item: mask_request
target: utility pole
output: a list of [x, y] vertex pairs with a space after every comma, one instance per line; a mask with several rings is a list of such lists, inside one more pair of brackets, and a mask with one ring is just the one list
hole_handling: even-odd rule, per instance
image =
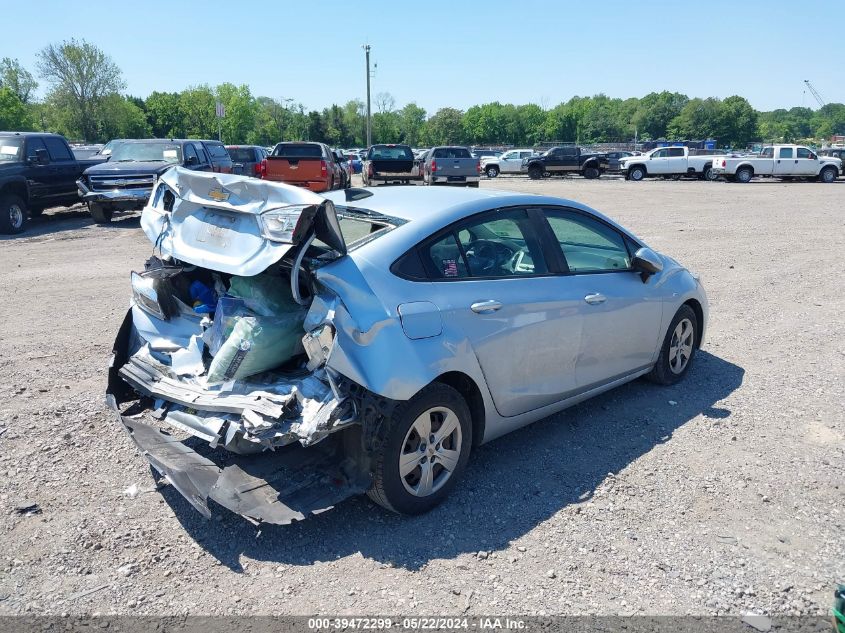
[[365, 52], [366, 62], [366, 74], [367, 96], [366, 125], [366, 144], [368, 148], [372, 145], [371, 136], [371, 106], [370, 83], [371, 76], [370, 69], [370, 45], [367, 44], [363, 46]]

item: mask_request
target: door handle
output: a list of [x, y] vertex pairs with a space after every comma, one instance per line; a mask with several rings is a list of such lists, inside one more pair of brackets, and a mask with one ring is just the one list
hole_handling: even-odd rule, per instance
[[473, 312], [481, 314], [494, 312], [498, 310], [502, 307], [502, 303], [495, 300], [483, 300], [485, 301], [474, 302], [470, 307]]
[[599, 293], [592, 293], [594, 294], [589, 294], [584, 297], [585, 302], [592, 305], [596, 305], [604, 303], [606, 301], [606, 297]]

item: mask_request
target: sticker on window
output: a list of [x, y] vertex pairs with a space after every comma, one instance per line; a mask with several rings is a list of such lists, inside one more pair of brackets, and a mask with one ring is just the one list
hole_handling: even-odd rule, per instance
[[16, 156], [18, 152], [19, 148], [16, 146], [2, 146], [0, 149], [0, 154]]
[[442, 259], [443, 271], [444, 277], [458, 277], [458, 272], [457, 263], [455, 259]]
[[166, 159], [176, 159], [178, 158], [178, 154], [176, 149], [167, 149], [163, 150], [163, 157]]

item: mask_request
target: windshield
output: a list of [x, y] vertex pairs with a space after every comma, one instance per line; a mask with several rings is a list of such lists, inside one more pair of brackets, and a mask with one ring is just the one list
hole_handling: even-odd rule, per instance
[[433, 158], [441, 158], [464, 159], [472, 158], [472, 157], [467, 149], [462, 147], [450, 147], [446, 148], [439, 148], [433, 151]]
[[369, 160], [413, 160], [413, 155], [410, 148], [406, 146], [398, 146], [376, 145], [369, 150]]
[[22, 149], [24, 141], [22, 138], [5, 138], [0, 138], [0, 162], [9, 162], [21, 160]]
[[123, 162], [157, 162], [178, 163], [182, 163], [182, 155], [180, 145], [175, 143], [159, 142], [150, 142], [148, 143], [120, 143], [114, 148], [111, 156], [110, 163]]

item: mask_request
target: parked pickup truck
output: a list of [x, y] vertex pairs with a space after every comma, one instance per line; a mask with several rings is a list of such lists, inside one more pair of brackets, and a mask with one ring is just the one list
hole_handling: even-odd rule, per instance
[[362, 174], [365, 186], [369, 186], [378, 182], [386, 183], [393, 182], [408, 184], [411, 180], [422, 180], [422, 173], [420, 161], [415, 158], [410, 146], [397, 144], [378, 144], [370, 147], [363, 165]]
[[77, 160], [65, 138], [55, 134], [23, 132], [0, 132], [0, 233], [16, 234], [24, 231], [29, 218], [41, 214], [45, 208], [70, 205], [78, 202], [76, 181], [86, 168], [99, 162], [102, 158]]
[[263, 178], [306, 188], [315, 192], [321, 192], [341, 188], [344, 182], [343, 174], [334, 154], [326, 144], [314, 142], [281, 142], [276, 145], [271, 154], [264, 159]]
[[589, 179], [599, 178], [602, 173], [608, 168], [607, 156], [603, 154], [584, 152], [580, 147], [572, 146], [552, 147], [540, 156], [523, 159], [520, 170], [527, 173], [531, 179], [540, 179], [549, 175], [579, 174]]
[[714, 180], [714, 175], [712, 171], [714, 155], [705, 155], [697, 156], [689, 154], [689, 148], [683, 147], [668, 147], [656, 148], [642, 155], [623, 158], [619, 160], [620, 169], [624, 174], [627, 180], [640, 181], [647, 177], [657, 176], [664, 177], [694, 176], [707, 180]]
[[468, 148], [457, 146], [440, 146], [432, 148], [427, 154], [423, 167], [423, 182], [427, 185], [436, 185], [440, 184], [469, 186], [475, 188], [479, 187], [481, 169], [480, 160], [472, 156]]
[[729, 180], [747, 184], [755, 175], [764, 176], [771, 176], [788, 179], [795, 178], [812, 178], [825, 183], [833, 183], [842, 171], [842, 162], [839, 158], [828, 156], [819, 157], [815, 152], [806, 147], [794, 145], [776, 145], [763, 148], [758, 156], [750, 157], [721, 157], [713, 159], [712, 172], [718, 176], [724, 176]]
[[488, 178], [495, 178], [501, 173], [506, 174], [520, 173], [523, 160], [535, 156], [536, 152], [531, 149], [512, 149], [498, 155], [489, 155], [481, 157], [481, 164], [482, 172], [486, 174]]
[[[222, 171], [227, 167], [215, 165], [215, 158], [210, 151], [210, 145], [225, 150], [219, 141], [208, 141], [176, 139], [145, 139], [141, 140], [123, 140], [115, 146], [108, 161], [88, 168], [76, 182], [80, 197], [87, 203], [92, 218], [98, 223], [109, 223], [115, 211], [141, 209], [145, 206], [156, 179], [175, 164], [195, 171]], [[231, 160], [226, 152], [225, 160], [230, 164], [227, 171], [231, 171]]]

